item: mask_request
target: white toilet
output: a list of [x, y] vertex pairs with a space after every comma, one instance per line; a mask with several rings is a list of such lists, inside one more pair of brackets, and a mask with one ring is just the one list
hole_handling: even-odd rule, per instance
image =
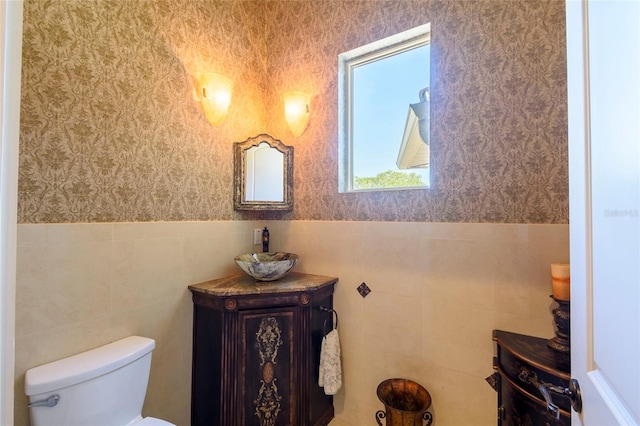
[[61, 426], [66, 425], [89, 426], [173, 426], [168, 422], [150, 417], [142, 418], [141, 414], [147, 388], [151, 362], [152, 351], [155, 347], [155, 341], [146, 337], [132, 336], [95, 349], [28, 370], [25, 377], [25, 393], [29, 396], [31, 420], [33, 426]]

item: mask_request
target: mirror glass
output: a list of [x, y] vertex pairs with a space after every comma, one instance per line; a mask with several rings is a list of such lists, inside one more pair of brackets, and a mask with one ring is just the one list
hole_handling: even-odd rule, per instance
[[412, 188], [429, 188], [430, 182], [430, 23], [338, 55], [340, 85], [339, 98], [340, 192], [352, 192]]
[[234, 207], [238, 210], [289, 210], [293, 208], [292, 187], [293, 153], [293, 147], [287, 146], [267, 134], [263, 134], [234, 144]]
[[284, 154], [271, 146], [264, 141], [257, 146], [253, 146], [244, 152], [246, 168], [245, 177], [245, 197], [247, 201], [284, 201], [284, 195], [283, 181], [284, 177]]

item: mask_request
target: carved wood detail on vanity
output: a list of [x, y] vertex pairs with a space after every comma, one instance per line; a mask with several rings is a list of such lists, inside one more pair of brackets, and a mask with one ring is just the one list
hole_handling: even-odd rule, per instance
[[190, 286], [194, 304], [194, 323], [191, 425], [243, 426], [247, 425], [268, 426], [291, 425], [308, 426], [326, 426], [334, 416], [333, 400], [317, 385], [319, 360], [324, 321], [331, 323], [333, 314], [319, 310], [320, 305], [332, 309], [333, 293], [338, 278], [298, 273], [291, 273], [280, 280], [271, 282], [259, 282], [245, 275], [235, 275]]

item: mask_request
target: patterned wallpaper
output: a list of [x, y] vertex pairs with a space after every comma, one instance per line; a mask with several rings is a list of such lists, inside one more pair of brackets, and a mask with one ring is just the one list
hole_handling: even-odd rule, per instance
[[[270, 28], [269, 79], [273, 87], [267, 105], [275, 106], [279, 93], [295, 88], [312, 92], [312, 117], [307, 132], [296, 141], [294, 219], [465, 222], [568, 223], [568, 182], [565, 27], [564, 2], [556, 0], [406, 1], [327, 1], [269, 2], [269, 21], [278, 24]], [[431, 65], [433, 189], [349, 194], [337, 194], [338, 178], [337, 75], [337, 54], [431, 21], [432, 34]]]
[[[266, 83], [264, 56], [265, 44], [262, 5], [250, 2], [230, 2], [158, 0], [26, 0], [24, 10], [23, 60], [19, 184], [19, 221], [25, 223], [211, 220], [228, 220], [240, 217], [233, 210], [232, 143], [264, 131], [265, 113], [263, 101]], [[197, 97], [196, 82], [200, 74], [207, 71], [224, 74], [234, 82], [233, 100], [227, 120], [220, 127], [213, 127], [206, 121]]]
[[[19, 221], [23, 223], [263, 219], [355, 220], [461, 222], [558, 223], [568, 222], [567, 120], [564, 2], [559, 0], [472, 1], [380, 0], [355, 1], [123, 0], [25, 0], [19, 194]], [[337, 194], [337, 54], [427, 22], [432, 24], [432, 189], [351, 194]], [[232, 198], [232, 143], [266, 131], [294, 148], [294, 211], [286, 213], [234, 212]], [[206, 122], [195, 97], [195, 79], [202, 70], [223, 73], [235, 82], [230, 114], [221, 126], [213, 128]], [[284, 124], [281, 95], [292, 89], [312, 93], [312, 115], [307, 131], [295, 139]]]

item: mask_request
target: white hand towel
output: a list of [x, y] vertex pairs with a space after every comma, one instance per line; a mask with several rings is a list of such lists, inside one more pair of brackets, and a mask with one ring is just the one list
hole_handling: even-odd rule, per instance
[[321, 348], [319, 372], [318, 385], [323, 387], [326, 395], [335, 395], [341, 387], [342, 383], [342, 375], [340, 355], [340, 345], [338, 331], [335, 329], [323, 337]]

